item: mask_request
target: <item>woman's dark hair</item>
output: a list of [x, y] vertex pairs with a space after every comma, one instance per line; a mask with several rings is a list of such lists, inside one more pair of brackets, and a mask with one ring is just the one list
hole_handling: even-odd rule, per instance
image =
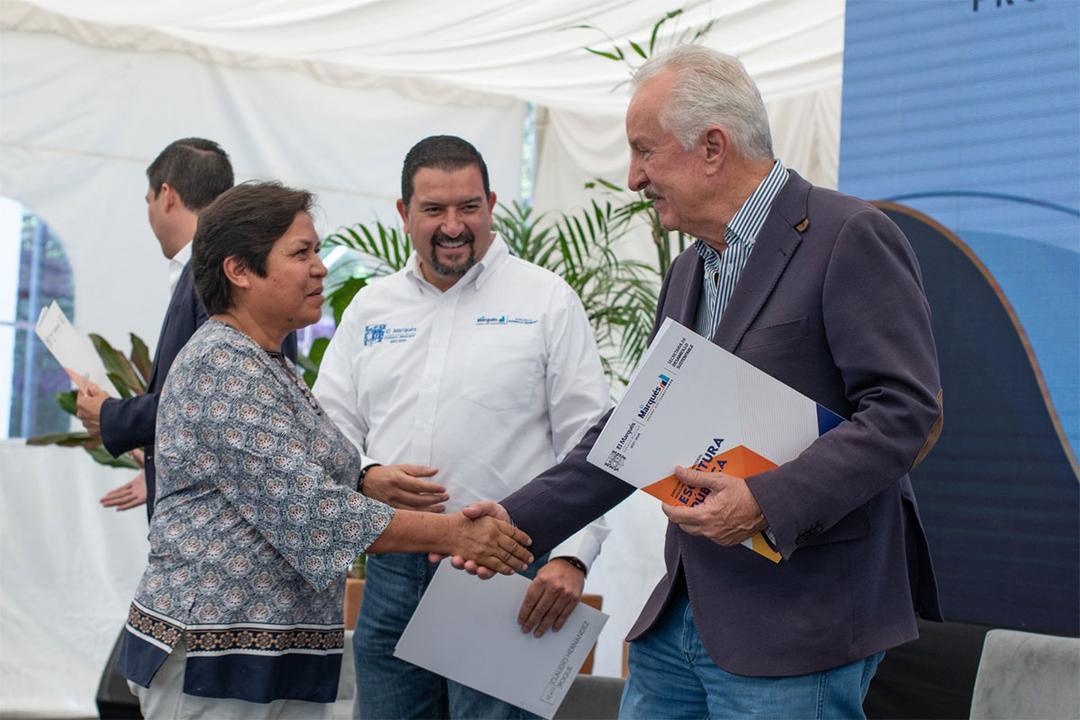
[[310, 213], [314, 203], [314, 196], [307, 191], [290, 188], [276, 182], [251, 181], [234, 187], [223, 193], [199, 214], [197, 228], [193, 241], [191, 262], [195, 288], [209, 316], [221, 313], [231, 308], [232, 286], [224, 272], [225, 258], [236, 257], [246, 268], [265, 278], [267, 258], [271, 248], [286, 232], [300, 212]]

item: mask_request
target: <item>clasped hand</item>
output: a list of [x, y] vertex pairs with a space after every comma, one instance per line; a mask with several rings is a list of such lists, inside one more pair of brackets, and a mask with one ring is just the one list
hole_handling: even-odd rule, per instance
[[677, 525], [686, 533], [705, 537], [722, 546], [737, 545], [767, 527], [768, 523], [744, 479], [718, 472], [705, 472], [677, 467], [674, 474], [678, 480], [694, 487], [708, 488], [710, 492], [701, 503], [693, 507], [663, 505], [663, 510], [669, 520]]
[[448, 544], [455, 556], [475, 565], [487, 569], [489, 577], [496, 573], [509, 574], [526, 569], [534, 558], [526, 548], [532, 542], [529, 536], [509, 523], [489, 516], [470, 518], [463, 514], [456, 514], [449, 517], [452, 529]]

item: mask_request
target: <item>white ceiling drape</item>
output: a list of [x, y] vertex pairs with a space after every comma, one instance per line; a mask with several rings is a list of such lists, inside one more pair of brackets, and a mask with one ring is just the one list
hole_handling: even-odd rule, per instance
[[[683, 31], [715, 22], [704, 43], [741, 57], [768, 100], [840, 82], [843, 38], [843, 0], [694, 0], [668, 6], [645, 0], [547, 0], [538, 4], [515, 0], [468, 0], [457, 3], [435, 3], [428, 0], [162, 0], [150, 3], [121, 0], [7, 0], [4, 26], [68, 34], [90, 44], [135, 50], [184, 52], [215, 63], [254, 67], [270, 65], [295, 67], [334, 84], [421, 81], [421, 87], [439, 85], [520, 99], [548, 107], [620, 114], [625, 105], [625, 92], [611, 93], [611, 88], [628, 75], [626, 67], [584, 53], [583, 45], [606, 49], [605, 33], [616, 40], [632, 39], [647, 46], [651, 28], [664, 12], [680, 6], [684, 14], [663, 26], [659, 40], [661, 47]], [[576, 29], [586, 23], [602, 30]]]

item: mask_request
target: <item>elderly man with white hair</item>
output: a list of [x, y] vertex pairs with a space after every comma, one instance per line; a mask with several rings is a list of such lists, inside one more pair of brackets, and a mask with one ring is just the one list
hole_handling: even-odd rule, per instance
[[[776, 717], [792, 718], [863, 717], [861, 704], [884, 651], [916, 637], [916, 613], [940, 620], [934, 575], [908, 472], [932, 447], [942, 424], [941, 387], [928, 307], [916, 258], [903, 233], [878, 210], [861, 200], [813, 186], [773, 157], [767, 116], [756, 86], [736, 59], [702, 47], [686, 45], [654, 58], [639, 70], [625, 122], [631, 154], [628, 185], [653, 200], [663, 227], [693, 235], [698, 241], [675, 260], [661, 290], [656, 327], [669, 316], [845, 418], [791, 462], [749, 478], [677, 468], [682, 481], [711, 489], [705, 501], [694, 507], [663, 506], [669, 522], [665, 552], [667, 570], [630, 633], [629, 674], [620, 715], [627, 718]], [[538, 555], [633, 492], [633, 488], [585, 461], [606, 420], [605, 416], [564, 460], [500, 503], [478, 503], [466, 512], [498, 515], [531, 534]], [[739, 544], [761, 531], [783, 558], [777, 565]], [[720, 407], [731, 400], [717, 392], [700, 400]]]

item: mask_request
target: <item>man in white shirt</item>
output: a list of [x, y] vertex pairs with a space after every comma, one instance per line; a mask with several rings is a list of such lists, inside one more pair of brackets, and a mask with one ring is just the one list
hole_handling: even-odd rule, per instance
[[[404, 269], [361, 290], [347, 310], [325, 354], [314, 391], [325, 410], [365, 456], [361, 491], [397, 507], [436, 512], [460, 509], [481, 498], [501, 498], [562, 457], [611, 404], [590, 324], [576, 294], [553, 273], [509, 255], [506, 244], [490, 230], [496, 195], [490, 191], [485, 162], [473, 146], [460, 138], [438, 135], [421, 141], [405, 157], [398, 209], [415, 250]], [[464, 717], [504, 718], [531, 717], [521, 710], [392, 657], [394, 648], [435, 570], [425, 554], [369, 556], [365, 594], [354, 642], [357, 676], [357, 712], [361, 718]], [[585, 573], [608, 530], [601, 519], [553, 550], [531, 569], [536, 574], [518, 615], [524, 630], [536, 634], [560, 628], [581, 595]]]

